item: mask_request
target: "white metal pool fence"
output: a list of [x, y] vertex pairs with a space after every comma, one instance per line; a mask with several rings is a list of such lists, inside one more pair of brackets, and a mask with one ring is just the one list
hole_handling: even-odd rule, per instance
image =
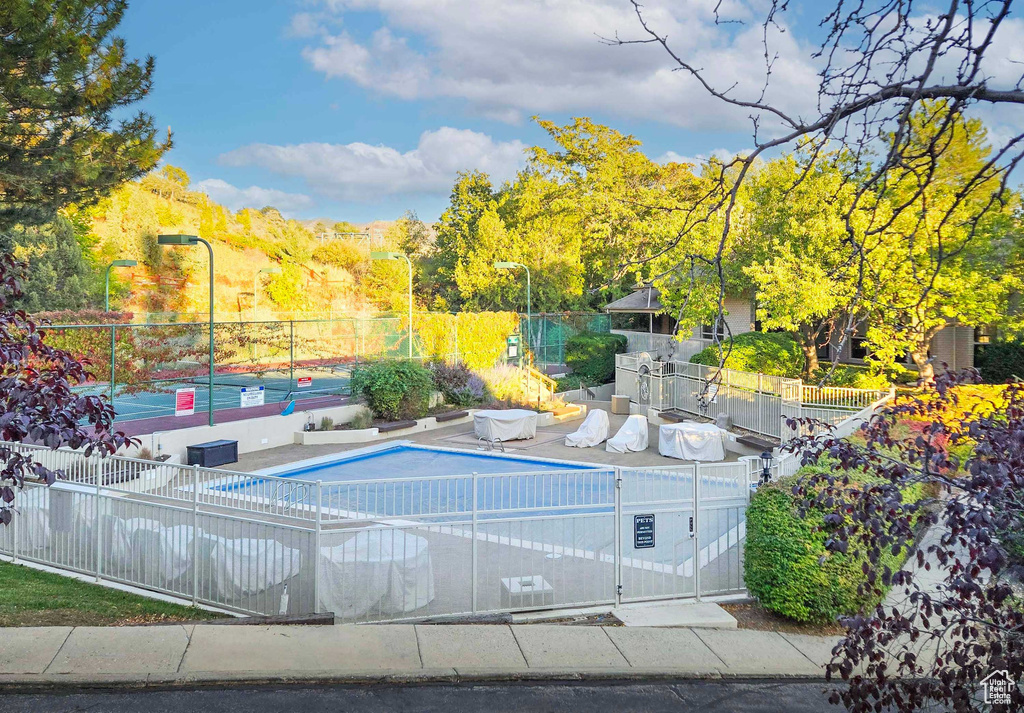
[[[79, 452], [6, 444], [67, 475], [52, 488], [30, 483], [17, 495], [15, 520], [0, 532], [0, 554], [248, 614], [334, 612], [341, 622], [380, 621], [515, 610], [608, 604], [626, 600], [689, 597], [742, 592], [746, 510], [751, 484], [760, 478], [760, 462], [754, 458], [728, 463], [511, 474], [477, 474], [327, 484], [120, 458], [87, 458]], [[789, 475], [799, 467], [799, 458], [787, 456], [773, 464], [773, 476]], [[651, 522], [651, 542], [637, 544], [637, 519]]]
[[660, 411], [673, 409], [712, 419], [726, 413], [737, 427], [785, 441], [797, 434], [784, 424], [788, 418], [812, 418], [835, 427], [869, 409], [873, 410], [893, 397], [890, 390], [808, 386], [797, 379], [725, 369], [682, 361], [653, 361], [647, 353], [616, 354], [616, 393], [627, 395], [641, 413], [650, 408]]

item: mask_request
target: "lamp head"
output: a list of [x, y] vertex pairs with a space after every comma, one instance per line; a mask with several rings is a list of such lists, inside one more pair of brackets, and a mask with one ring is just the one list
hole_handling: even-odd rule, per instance
[[138, 265], [138, 261], [131, 259], [119, 259], [111, 262], [111, 267], [133, 267]]
[[402, 256], [399, 253], [391, 252], [373, 251], [369, 254], [372, 260], [396, 260], [401, 259]]
[[263, 268], [259, 271], [269, 274], [282, 274], [282, 269], [277, 266], [272, 266], [270, 267]]
[[182, 235], [162, 235], [158, 236], [158, 244], [163, 245], [193, 245], [198, 244], [198, 237], [190, 235]]
[[493, 264], [493, 267], [497, 269], [513, 269], [521, 266], [516, 262], [506, 261], [498, 261]]

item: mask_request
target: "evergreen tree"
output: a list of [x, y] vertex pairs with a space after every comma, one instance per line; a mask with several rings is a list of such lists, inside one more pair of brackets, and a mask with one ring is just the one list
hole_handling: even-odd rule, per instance
[[124, 41], [113, 34], [127, 7], [127, 0], [6, 0], [0, 4], [0, 34], [3, 38], [3, 49], [0, 53], [0, 231], [16, 225], [41, 225], [53, 219], [59, 209], [70, 204], [89, 205], [121, 183], [144, 174], [153, 167], [171, 143], [158, 143], [153, 119], [143, 111], [116, 122], [114, 116], [145, 97], [150, 91], [154, 66], [152, 56], [140, 61], [127, 58]]

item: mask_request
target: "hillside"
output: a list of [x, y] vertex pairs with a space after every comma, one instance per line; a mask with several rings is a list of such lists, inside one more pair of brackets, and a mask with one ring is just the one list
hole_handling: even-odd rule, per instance
[[[295, 313], [343, 314], [347, 316], [366, 316], [375, 310], [370, 295], [382, 297], [370, 276], [369, 246], [359, 239], [321, 241], [316, 235], [322, 224], [309, 225], [282, 217], [275, 208], [243, 209], [234, 213], [209, 199], [205, 194], [188, 190], [188, 176], [173, 166], [125, 185], [87, 212], [93, 236], [91, 250], [98, 266], [116, 259], [137, 259], [139, 266], [114, 271], [115, 299], [121, 309], [134, 312], [203, 312], [208, 308], [207, 255], [204, 248], [158, 246], [157, 235], [179, 233], [199, 235], [212, 243], [215, 257], [215, 309], [220, 320], [252, 319], [254, 279], [257, 283], [259, 319], [271, 319]], [[391, 303], [384, 294], [383, 305]]]

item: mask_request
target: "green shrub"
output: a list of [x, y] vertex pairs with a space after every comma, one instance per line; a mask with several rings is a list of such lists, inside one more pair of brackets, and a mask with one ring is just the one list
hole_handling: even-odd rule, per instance
[[329, 431], [334, 430], [334, 422], [332, 418], [325, 416], [320, 420], [319, 431]]
[[615, 354], [626, 352], [628, 341], [624, 335], [605, 333], [580, 333], [568, 338], [565, 347], [565, 364], [570, 367], [574, 375], [591, 383], [600, 384], [607, 383], [614, 379], [615, 369]]
[[[759, 488], [752, 498], [746, 516], [745, 581], [749, 592], [768, 610], [801, 622], [830, 622], [842, 615], [851, 615], [875, 606], [877, 599], [858, 594], [858, 586], [863, 580], [863, 556], [851, 550], [846, 554], [827, 552], [825, 545], [830, 533], [824, 525], [825, 511], [814, 508], [801, 518], [797, 501], [790, 491], [793, 478]], [[906, 553], [886, 552], [879, 565], [895, 571], [902, 566]], [[915, 486], [903, 491], [904, 502], [914, 502], [922, 497], [921, 486]], [[800, 471], [796, 477], [823, 466], [811, 466]]]
[[[901, 373], [909, 373], [907, 369], [897, 366], [895, 371], [889, 375], [876, 373], [866, 367], [851, 365], [837, 365], [833, 371], [832, 364], [822, 364], [814, 374], [811, 383], [816, 385], [829, 374], [825, 382], [825, 386], [842, 387], [848, 387], [864, 389], [881, 389], [888, 388], [891, 379]], [[914, 372], [912, 379], [916, 380], [917, 376]]]
[[421, 418], [426, 415], [433, 383], [430, 372], [419, 363], [407, 360], [382, 360], [359, 365], [353, 372], [351, 382], [352, 395], [364, 397], [373, 414], [381, 419], [392, 420]]
[[483, 380], [461, 363], [449, 364], [442, 362], [431, 362], [428, 367], [432, 375], [434, 385], [443, 395], [446, 403], [462, 408], [479, 404], [487, 398], [487, 389]]
[[1024, 379], [1024, 339], [1009, 341], [999, 341], [993, 342], [980, 348], [975, 360], [975, 365], [980, 371], [983, 379], [990, 383], [1004, 383], [1011, 379]]
[[365, 407], [361, 407], [347, 424], [352, 429], [360, 430], [370, 428], [373, 422], [373, 415], [371, 411]]
[[[723, 351], [729, 353], [724, 367], [740, 371], [796, 378], [800, 376], [804, 361], [802, 351], [793, 338], [787, 334], [779, 333], [748, 332], [736, 336], [732, 339], [731, 351], [727, 340], [722, 344]], [[692, 363], [714, 366], [719, 365], [719, 351], [717, 346], [712, 344], [691, 358]]]

